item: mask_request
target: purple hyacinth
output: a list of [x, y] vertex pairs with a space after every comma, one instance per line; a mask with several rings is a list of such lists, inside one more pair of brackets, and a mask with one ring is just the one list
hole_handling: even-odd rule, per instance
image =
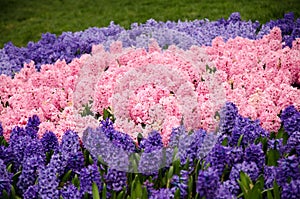
[[298, 113], [298, 110], [294, 107], [296, 106], [291, 105], [287, 107], [282, 111], [282, 112], [280, 116], [281, 121], [283, 122], [293, 116], [293, 115]]
[[175, 128], [172, 128], [172, 130], [170, 138], [168, 145], [169, 147], [173, 147], [173, 148], [178, 146], [180, 138], [181, 138], [181, 136], [185, 135], [187, 132], [184, 126], [182, 125]]
[[297, 131], [292, 134], [290, 136], [287, 142], [287, 145], [285, 146], [286, 148], [289, 152], [293, 150], [294, 148], [295, 150], [297, 155], [300, 156], [300, 144], [299, 146], [300, 138], [300, 131]]
[[23, 195], [24, 199], [38, 199], [39, 197], [38, 189], [38, 185], [31, 185], [33, 186], [29, 186]]
[[99, 191], [102, 190], [102, 183], [101, 178], [102, 180], [100, 173], [96, 164], [92, 164], [94, 165], [89, 165], [89, 166], [82, 169], [81, 168], [80, 174], [80, 178], [79, 176], [80, 182], [80, 192], [83, 196], [85, 193], [92, 194], [92, 185], [94, 181], [97, 184]]
[[109, 168], [106, 175], [105, 175], [104, 179], [107, 186], [107, 190], [112, 191], [121, 191], [122, 189], [127, 187], [127, 179], [126, 172], [120, 171], [113, 169], [111, 169]]
[[281, 197], [283, 199], [299, 199], [300, 197], [300, 179], [296, 180], [291, 180], [291, 182], [289, 183], [285, 183], [282, 188]]
[[77, 187], [76, 188], [73, 184], [69, 184], [69, 185], [62, 187], [64, 188], [60, 191], [60, 195], [65, 199], [81, 199], [82, 197], [81, 193], [80, 192]]
[[134, 152], [136, 149], [134, 142], [130, 136], [128, 134], [117, 131], [114, 129], [112, 121], [108, 119], [101, 121], [101, 125], [100, 128], [104, 133], [109, 140], [113, 143], [115, 147], [118, 147], [126, 151], [130, 152]]
[[[240, 192], [240, 187], [237, 181], [235, 180], [228, 180], [224, 181], [222, 185], [220, 185], [221, 190], [223, 189], [228, 190], [229, 193], [235, 196], [239, 194]], [[218, 192], [216, 197], [218, 197], [219, 193]], [[230, 198], [229, 196], [228, 198]]]
[[240, 172], [242, 171], [250, 177], [253, 182], [255, 182], [257, 179], [260, 173], [260, 171], [255, 162], [248, 162], [244, 161], [243, 163], [234, 165], [232, 168], [230, 175], [230, 180], [236, 181], [240, 179]]
[[228, 156], [229, 148], [218, 144], [216, 144], [206, 158], [206, 163], [210, 164], [210, 165], [215, 171], [218, 175], [219, 176], [221, 176], [225, 168], [226, 164], [228, 164], [230, 160], [230, 157]]
[[235, 198], [235, 194], [234, 196], [231, 191], [230, 191], [228, 186], [227, 183], [222, 184], [220, 185], [218, 190], [217, 191], [215, 198], [216, 199], [233, 199]]
[[40, 169], [39, 174], [38, 180], [39, 194], [42, 199], [55, 198], [59, 198], [59, 191], [58, 189], [59, 183], [58, 179], [56, 175], [56, 168], [55, 168], [50, 165], [43, 169]]
[[60, 149], [63, 154], [70, 155], [77, 152], [80, 148], [79, 138], [78, 133], [77, 135], [74, 131], [68, 130], [64, 133], [64, 134], [62, 138], [62, 143], [61, 141]]
[[279, 152], [281, 156], [286, 152], [287, 148], [287, 146], [283, 144], [283, 139], [281, 138], [279, 139], [269, 139], [267, 143], [268, 149], [276, 150], [279, 151]]
[[265, 155], [262, 149], [262, 144], [260, 143], [258, 144], [252, 144], [248, 146], [245, 150], [244, 160], [247, 162], [254, 162], [256, 163], [259, 170], [263, 170], [262, 169], [265, 164]]
[[59, 145], [57, 137], [52, 131], [46, 131], [46, 133], [42, 136], [41, 141], [41, 142], [43, 146], [44, 151], [47, 152], [53, 151], [56, 152], [58, 151]]
[[284, 130], [290, 135], [294, 133], [295, 132], [300, 131], [300, 112], [298, 112], [294, 114], [289, 118], [283, 121]]
[[199, 129], [199, 130], [192, 132], [194, 133], [188, 134], [186, 133], [179, 138], [178, 147], [178, 155], [182, 164], [185, 164], [188, 160], [191, 164], [195, 159], [199, 158], [199, 159], [204, 157], [211, 150], [211, 146], [207, 147], [208, 144], [209, 146], [211, 142], [210, 137], [203, 129]]
[[[129, 158], [132, 153], [131, 150], [131, 146], [128, 147], [130, 148], [125, 148], [125, 149], [111, 140], [110, 139], [106, 134], [108, 133], [110, 135], [107, 131], [107, 130], [111, 131], [109, 130], [111, 129], [107, 129], [102, 126], [100, 126], [95, 129], [89, 128], [88, 128], [84, 131], [82, 140], [85, 147], [90, 153], [93, 157], [93, 158], [97, 160], [99, 156], [100, 156], [103, 161], [110, 167], [115, 169], [124, 171], [128, 171], [129, 167]], [[121, 145], [125, 147], [124, 143]]]
[[199, 194], [200, 198], [204, 197], [208, 199], [214, 198], [216, 195], [216, 190], [218, 189], [219, 185], [219, 177], [217, 171], [210, 167], [206, 170], [200, 170], [199, 173], [197, 181], [196, 190], [197, 193]]
[[233, 166], [235, 164], [242, 163], [244, 159], [244, 152], [242, 148], [240, 147], [234, 147], [230, 148], [229, 146], [228, 154], [229, 158], [229, 162], [228, 164], [229, 166]]
[[83, 168], [85, 163], [84, 156], [81, 150], [77, 151], [76, 153], [72, 153], [69, 157], [66, 168], [67, 171], [71, 169], [75, 172], [78, 173]]
[[60, 153], [54, 153], [51, 157], [50, 163], [48, 165], [52, 167], [53, 169], [54, 167], [56, 171], [55, 171], [58, 175], [59, 176], [63, 174], [66, 169], [68, 163], [69, 157], [69, 156], [67, 157], [64, 155]]
[[265, 179], [264, 185], [266, 189], [271, 188], [273, 187], [273, 183], [275, 178], [276, 168], [277, 167], [271, 166], [265, 166], [264, 169], [264, 181]]
[[220, 121], [219, 128], [221, 133], [231, 133], [235, 124], [235, 120], [238, 114], [238, 109], [235, 104], [234, 104], [231, 102], [226, 102], [225, 106], [221, 109], [220, 114]]
[[33, 115], [33, 116], [29, 118], [25, 128], [27, 134], [32, 138], [37, 138], [37, 131], [38, 133], [40, 122], [41, 124], [39, 117], [37, 115]]
[[37, 155], [29, 157], [23, 162], [22, 167], [22, 172], [19, 178], [18, 179], [17, 186], [21, 193], [24, 193], [28, 188], [29, 187], [34, 185], [38, 176], [38, 172], [44, 168], [44, 164], [45, 163], [41, 162], [41, 157]]
[[4, 164], [3, 160], [0, 159], [0, 183], [1, 181], [0, 186], [0, 197], [2, 197], [3, 190], [4, 191], [6, 191], [9, 195], [11, 188], [13, 174], [9, 173], [6, 169], [6, 165]]
[[[242, 130], [243, 128], [251, 123], [251, 120], [249, 118], [245, 118], [240, 115], [237, 115], [234, 126], [232, 130], [231, 139], [229, 141], [230, 146], [237, 146], [238, 142], [239, 139], [242, 134]], [[245, 145], [244, 144], [244, 139], [243, 139], [241, 144]]]
[[290, 180], [288, 179], [296, 179], [294, 180], [300, 179], [300, 172], [299, 163], [299, 159], [297, 156], [293, 155], [294, 156], [291, 156], [278, 160], [278, 168], [277, 166], [275, 177], [277, 182], [279, 186], [282, 186]]
[[173, 175], [171, 182], [171, 183], [173, 187], [172, 189], [174, 193], [178, 188], [180, 191], [180, 197], [182, 198], [186, 198], [187, 194], [189, 176], [189, 172], [185, 170], [181, 170], [180, 173], [180, 177], [176, 175]]
[[149, 198], [150, 199], [170, 199], [174, 198], [174, 194], [172, 190], [167, 188], [162, 188], [158, 190], [153, 190]]
[[1, 121], [0, 124], [0, 137], [3, 136], [3, 129]]
[[150, 133], [149, 132], [148, 138], [143, 138], [140, 143], [140, 148], [144, 150], [145, 153], [150, 152], [154, 150], [158, 150], [162, 148], [163, 146], [162, 138], [158, 131], [154, 131]]
[[39, 160], [41, 164], [44, 164], [46, 158], [45, 153], [43, 149], [42, 143], [37, 139], [31, 139], [27, 145], [24, 151], [24, 155], [23, 160], [32, 156], [36, 156], [39, 157]]

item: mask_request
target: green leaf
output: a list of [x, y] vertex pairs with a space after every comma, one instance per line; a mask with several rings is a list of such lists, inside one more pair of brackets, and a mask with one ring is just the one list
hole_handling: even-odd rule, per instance
[[172, 165], [169, 169], [168, 174], [168, 179], [171, 179], [173, 176], [174, 168]]
[[276, 181], [274, 179], [273, 186], [274, 189], [273, 190], [274, 195], [274, 199], [280, 199], [280, 194], [279, 187]]
[[122, 199], [124, 195], [124, 191], [122, 191], [117, 195], [117, 199]]
[[11, 187], [10, 198], [15, 199], [16, 198], [16, 194], [14, 186], [11, 185]]
[[3, 199], [9, 199], [9, 196], [7, 192], [3, 189], [2, 193]]
[[20, 175], [21, 175], [22, 171], [19, 171], [15, 173], [12, 178], [13, 182], [13, 184], [16, 184]]
[[92, 187], [92, 191], [93, 199], [100, 199], [100, 197], [98, 187], [96, 183], [94, 182], [93, 181]]
[[277, 161], [279, 160], [280, 156], [280, 154], [278, 150], [270, 149], [267, 153], [267, 165], [270, 166], [276, 166], [278, 165]]
[[174, 197], [176, 199], [180, 199], [180, 190], [177, 188], [175, 192]]
[[192, 174], [189, 178], [188, 185], [188, 196], [191, 196], [193, 193], [193, 177]]
[[222, 142], [223, 147], [224, 146], [228, 146], [228, 137], [226, 137]]
[[7, 166], [7, 171], [9, 172], [13, 172], [11, 171], [12, 169], [12, 164], [10, 164]]
[[63, 184], [64, 183], [68, 181], [71, 175], [72, 171], [71, 169], [66, 173], [65, 173], [62, 179]]
[[77, 174], [76, 173], [73, 179], [72, 178], [72, 183], [75, 187], [80, 188], [80, 182]]
[[106, 195], [107, 189], [106, 190], [106, 185], [104, 182], [102, 192], [102, 199], [106, 199]]
[[239, 147], [242, 141], [244, 135], [243, 134], [239, 137], [237, 145]]
[[271, 191], [267, 191], [267, 198], [270, 199], [274, 199]]

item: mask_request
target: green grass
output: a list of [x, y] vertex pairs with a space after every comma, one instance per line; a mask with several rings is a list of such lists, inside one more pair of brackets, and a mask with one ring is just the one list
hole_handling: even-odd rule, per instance
[[296, 17], [300, 17], [300, 0], [257, 0], [253, 1], [249, 0], [214, 1], [194, 0], [140, 0], [67, 0], [0, 0], [0, 49], [7, 41], [11, 41], [18, 46], [24, 46], [30, 41], [38, 41], [42, 33], [49, 32], [59, 35], [64, 31], [77, 31], [86, 29], [86, 28], [95, 26], [100, 27], [108, 26], [111, 20], [129, 29], [131, 23], [136, 22], [142, 23], [151, 18], [161, 21], [171, 20], [175, 21], [182, 20], [190, 20], [207, 18], [211, 20], [215, 20], [221, 18], [227, 18], [233, 12], [237, 11], [241, 13], [242, 19], [247, 20], [251, 19], [253, 21], [257, 20], [264, 23], [270, 20], [283, 17], [284, 13], [293, 11]]

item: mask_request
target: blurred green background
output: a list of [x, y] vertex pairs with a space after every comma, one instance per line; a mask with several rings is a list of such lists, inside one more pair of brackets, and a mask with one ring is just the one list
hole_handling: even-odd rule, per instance
[[294, 12], [296, 18], [300, 17], [300, 0], [238, 0], [222, 1], [186, 0], [77, 0], [0, 0], [0, 48], [10, 40], [17, 46], [24, 46], [30, 41], [38, 41], [43, 33], [50, 32], [59, 35], [64, 31], [80, 31], [92, 26], [103, 27], [108, 26], [111, 20], [124, 27], [129, 28], [131, 23], [136, 22], [142, 23], [151, 18], [160, 21], [173, 20], [171, 21], [202, 19], [206, 18], [212, 20], [216, 20], [223, 17], [227, 19], [232, 12], [240, 12], [243, 20], [257, 20], [263, 24], [271, 19], [283, 18], [284, 13], [290, 12]]

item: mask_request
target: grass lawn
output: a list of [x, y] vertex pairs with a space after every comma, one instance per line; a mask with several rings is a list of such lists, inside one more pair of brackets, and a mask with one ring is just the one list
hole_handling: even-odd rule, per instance
[[300, 17], [300, 0], [244, 0], [213, 1], [195, 0], [97, 0], [6, 0], [0, 0], [0, 5], [1, 9], [0, 16], [0, 49], [7, 42], [11, 41], [18, 46], [24, 46], [30, 41], [38, 41], [42, 33], [49, 32], [59, 35], [64, 31], [78, 31], [94, 26], [101, 27], [108, 26], [111, 20], [124, 27], [129, 28], [131, 23], [136, 22], [142, 23], [151, 18], [160, 21], [173, 20], [171, 21], [184, 20], [190, 20], [207, 18], [211, 20], [215, 20], [221, 18], [227, 18], [233, 12], [240, 12], [244, 20], [257, 20], [264, 23], [272, 19], [281, 18], [286, 13], [291, 11], [295, 13], [295, 17]]

